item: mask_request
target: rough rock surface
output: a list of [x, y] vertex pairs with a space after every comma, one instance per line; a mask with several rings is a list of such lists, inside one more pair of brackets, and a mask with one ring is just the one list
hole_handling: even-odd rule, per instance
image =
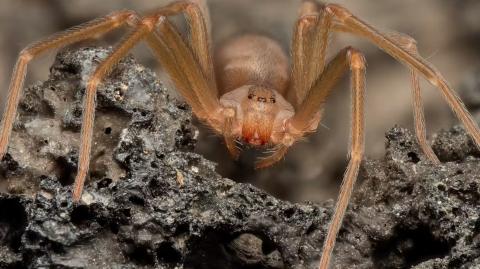
[[[217, 175], [214, 164], [191, 152], [195, 144], [196, 130], [190, 123], [191, 114], [186, 105], [169, 97], [168, 93], [151, 72], [139, 65], [130, 57], [124, 60], [99, 89], [92, 167], [81, 205], [71, 203], [71, 182], [76, 170], [81, 104], [85, 82], [94, 65], [107, 55], [108, 50], [86, 48], [75, 51], [65, 51], [59, 54], [47, 81], [27, 89], [23, 98], [8, 155], [2, 162], [0, 183], [8, 191], [0, 195], [0, 268], [287, 268], [315, 268], [333, 205], [330, 201], [321, 206], [309, 204], [294, 204], [279, 200], [248, 184], [239, 184]], [[335, 251], [334, 268], [471, 268], [480, 263], [480, 153], [462, 129], [457, 127], [436, 136], [433, 147], [444, 163], [435, 167], [425, 160], [411, 134], [404, 129], [396, 127], [387, 134], [387, 154], [383, 160], [366, 160], [362, 166], [359, 184], [342, 228]]]

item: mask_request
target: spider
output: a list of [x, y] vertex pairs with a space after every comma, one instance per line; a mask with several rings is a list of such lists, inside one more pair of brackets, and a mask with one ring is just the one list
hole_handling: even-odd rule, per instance
[[[348, 33], [366, 39], [406, 66], [411, 71], [411, 86], [413, 95], [415, 131], [419, 146], [433, 164], [441, 163], [427, 142], [419, 82], [420, 75], [438, 89], [445, 100], [466, 128], [476, 145], [480, 146], [480, 130], [455, 92], [447, 83], [443, 76], [418, 53], [415, 40], [406, 35], [392, 32], [382, 32], [367, 24], [340, 5], [319, 3], [313, 0], [304, 0], [301, 4], [294, 31], [291, 49], [291, 67], [286, 56], [277, 42], [267, 37], [258, 35], [242, 35], [231, 40], [212, 53], [209, 15], [205, 0], [180, 0], [167, 5], [143, 17], [132, 11], [120, 11], [67, 30], [35, 43], [21, 51], [11, 79], [6, 108], [1, 122], [0, 143], [0, 157], [5, 156], [28, 64], [31, 60], [47, 51], [104, 34], [125, 25], [132, 29], [107, 58], [99, 64], [87, 83], [83, 107], [81, 137], [77, 175], [74, 182], [73, 201], [79, 202], [89, 167], [95, 109], [96, 88], [123, 57], [139, 42], [145, 41], [196, 116], [224, 138], [226, 147], [234, 158], [238, 158], [237, 140], [256, 147], [271, 147], [273, 153], [255, 164], [257, 168], [268, 167], [282, 159], [290, 146], [309, 133], [315, 131], [322, 117], [322, 108], [332, 90], [343, 74], [350, 72], [351, 84], [352, 114], [349, 160], [338, 198], [321, 253], [319, 268], [324, 269], [328, 267], [338, 232], [352, 193], [364, 152], [364, 107], [366, 63], [363, 54], [353, 47], [343, 48], [328, 64], [325, 59], [329, 36], [336, 32]], [[167, 17], [183, 13], [189, 25], [190, 41], [186, 42]]]

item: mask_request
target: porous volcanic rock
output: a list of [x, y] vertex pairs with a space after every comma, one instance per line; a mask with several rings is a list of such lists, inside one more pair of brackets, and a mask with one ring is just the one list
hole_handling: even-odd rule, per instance
[[[315, 268], [332, 210], [333, 202], [329, 200], [322, 205], [295, 204], [277, 199], [251, 185], [238, 183], [222, 177], [215, 172], [215, 164], [192, 152], [197, 131], [191, 124], [191, 112], [185, 104], [172, 98], [152, 72], [138, 64], [130, 56], [123, 60], [98, 90], [98, 105], [90, 174], [81, 203], [73, 205], [71, 197], [71, 184], [76, 171], [82, 99], [88, 76], [109, 50], [98, 48], [85, 48], [77, 50], [65, 50], [58, 55], [48, 80], [25, 89], [8, 154], [2, 162], [0, 184], [5, 190], [0, 196], [0, 268], [308, 268]], [[366, 160], [362, 165], [359, 183], [342, 228], [334, 254], [333, 268], [471, 268], [480, 263], [480, 160], [480, 154], [462, 128], [456, 127], [435, 136], [434, 149], [444, 163], [434, 166], [423, 156], [410, 132], [396, 126], [387, 135], [387, 153], [383, 160]]]

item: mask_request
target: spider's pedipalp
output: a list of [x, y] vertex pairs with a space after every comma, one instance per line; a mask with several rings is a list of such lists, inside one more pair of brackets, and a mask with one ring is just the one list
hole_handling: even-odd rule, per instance
[[233, 114], [231, 113], [226, 113], [229, 114], [225, 116], [224, 126], [223, 128], [223, 132], [225, 144], [231, 156], [234, 160], [238, 159], [240, 155], [240, 149], [237, 144], [237, 139], [235, 136], [234, 129], [235, 113], [233, 110]]
[[277, 163], [284, 157], [287, 152], [289, 147], [281, 145], [281, 146], [274, 148], [271, 154], [271, 155], [261, 158], [255, 163], [255, 169], [261, 169], [269, 167]]

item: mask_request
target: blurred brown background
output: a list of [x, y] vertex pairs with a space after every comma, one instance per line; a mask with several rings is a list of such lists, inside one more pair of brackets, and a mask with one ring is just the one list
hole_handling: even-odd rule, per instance
[[[284, 161], [269, 170], [253, 171], [253, 158], [260, 156], [248, 150], [238, 162], [230, 161], [226, 151], [219, 138], [213, 137], [203, 128], [196, 151], [219, 163], [218, 170], [225, 176], [238, 181], [250, 182], [281, 198], [297, 201], [321, 201], [335, 196], [346, 162], [345, 157], [347, 153], [350, 103], [347, 79], [331, 97], [327, 105], [325, 118], [317, 133], [292, 148]], [[455, 89], [460, 92], [463, 84], [478, 66], [480, 55], [480, 46], [476, 46], [480, 36], [480, 2], [473, 0], [425, 0], [421, 1], [409, 0], [400, 1], [396, 0], [338, 0], [333, 2], [342, 4], [359, 17], [382, 29], [390, 29], [408, 34], [417, 39], [421, 54], [438, 67]], [[30, 43], [48, 35], [119, 9], [133, 9], [141, 12], [161, 6], [170, 1], [158, 0], [78, 0], [74, 1], [58, 0], [2, 0], [0, 4], [0, 82], [2, 103], [7, 90], [9, 77], [18, 52]], [[395, 124], [412, 128], [412, 111], [410, 106], [409, 71], [372, 45], [356, 38], [334, 34], [329, 51], [331, 55], [347, 45], [354, 45], [367, 55], [367, 139], [366, 146], [367, 158], [381, 158], [384, 150], [384, 133]], [[279, 41], [288, 52], [299, 0], [210, 0], [209, 4], [212, 18], [214, 45], [236, 34], [248, 32], [263, 33]], [[446, 105], [432, 87], [423, 83], [428, 129], [430, 134], [442, 128], [447, 128], [456, 122]], [[26, 85], [46, 78], [55, 52], [31, 63]], [[143, 45], [134, 52], [142, 63], [161, 71]], [[112, 45], [117, 36], [110, 36], [93, 44]]]

